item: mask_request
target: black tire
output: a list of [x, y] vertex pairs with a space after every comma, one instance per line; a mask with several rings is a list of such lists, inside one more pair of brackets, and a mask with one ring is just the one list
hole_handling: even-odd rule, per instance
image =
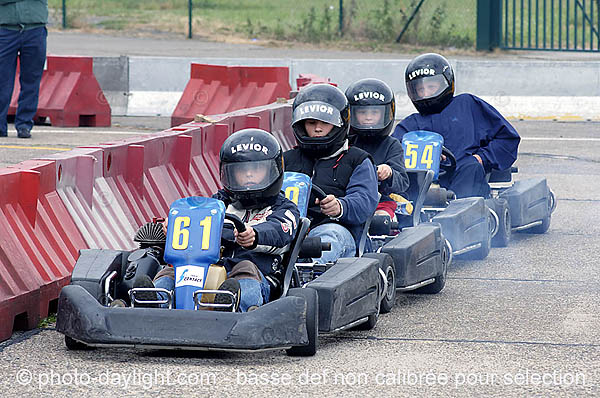
[[491, 243], [493, 247], [507, 247], [511, 237], [511, 220], [510, 211], [506, 199], [500, 198], [486, 200], [486, 204], [496, 212], [499, 220], [498, 230], [496, 234], [492, 239]]
[[441, 254], [442, 272], [435, 277], [435, 281], [430, 284], [414, 290], [413, 292], [417, 294], [436, 294], [440, 292], [444, 289], [447, 275], [447, 271], [449, 266], [451, 255], [450, 250], [451, 250], [447, 244], [444, 244]]
[[306, 301], [306, 325], [309, 343], [306, 345], [298, 346], [294, 346], [286, 350], [288, 356], [315, 356], [318, 346], [318, 294], [316, 290], [311, 288], [293, 288], [288, 291], [288, 296], [301, 297]]
[[380, 307], [380, 313], [389, 313], [395, 305], [396, 299], [396, 273], [393, 259], [388, 253], [368, 253], [363, 255], [362, 257], [379, 259], [379, 265], [381, 269], [386, 277], [388, 283], [386, 292], [383, 292]]
[[65, 344], [68, 350], [89, 350], [93, 348], [85, 344], [75, 340], [65, 335]]

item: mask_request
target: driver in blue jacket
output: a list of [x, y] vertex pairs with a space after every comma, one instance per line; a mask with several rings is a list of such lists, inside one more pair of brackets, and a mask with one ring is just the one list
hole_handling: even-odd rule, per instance
[[520, 138], [516, 130], [498, 111], [485, 101], [471, 94], [461, 94], [454, 97], [455, 85], [454, 74], [451, 66], [445, 58], [438, 54], [429, 53], [418, 56], [408, 64], [405, 74], [405, 79], [408, 95], [418, 112], [407, 117], [397, 125], [392, 136], [400, 140], [406, 132], [424, 130], [435, 132], [443, 136], [445, 145], [455, 156], [457, 163], [456, 171], [450, 175], [445, 175], [440, 178], [440, 185], [453, 191], [458, 198], [475, 196], [488, 197], [491, 192], [485, 176], [493, 169], [502, 170], [508, 169], [516, 160]]
[[[270, 284], [267, 279], [276, 280], [282, 267], [282, 257], [295, 236], [300, 216], [296, 205], [281, 193], [284, 173], [282, 151], [279, 142], [266, 131], [258, 129], [244, 129], [233, 134], [225, 140], [220, 151], [220, 176], [224, 189], [218, 191], [213, 197], [223, 201], [226, 206], [226, 213], [238, 216], [245, 224], [246, 228], [245, 232], [238, 232], [229, 220], [225, 220], [222, 237], [236, 244], [228, 244], [219, 263], [226, 268], [228, 277], [218, 289], [235, 292], [239, 300], [239, 310], [245, 312], [268, 302], [270, 294]], [[154, 287], [175, 290], [174, 271], [173, 267], [165, 267], [154, 278]], [[230, 296], [225, 294], [216, 294], [215, 303], [231, 303]]]

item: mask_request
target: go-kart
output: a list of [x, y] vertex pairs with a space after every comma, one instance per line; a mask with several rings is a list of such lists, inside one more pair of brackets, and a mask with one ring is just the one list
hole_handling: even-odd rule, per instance
[[[395, 301], [396, 291], [422, 294], [438, 294], [445, 286], [447, 270], [452, 260], [452, 254], [450, 244], [444, 237], [441, 226], [436, 223], [427, 223], [421, 222], [421, 214], [426, 196], [433, 180], [434, 172], [430, 170], [409, 170], [408, 174], [411, 188], [407, 202], [400, 202], [396, 214], [396, 221], [392, 221], [389, 216], [374, 216], [369, 229], [369, 235], [378, 254], [384, 254], [389, 256], [393, 262], [396, 282], [393, 291]], [[405, 211], [403, 205], [411, 203], [411, 211]]]
[[[373, 327], [377, 319], [382, 293], [382, 285], [378, 260], [369, 258], [340, 259], [335, 265], [327, 264], [321, 273], [315, 272], [308, 277], [295, 266], [298, 257], [320, 257], [324, 248], [319, 239], [305, 240], [310, 223], [306, 217], [301, 218], [296, 235], [282, 261], [282, 269], [267, 278], [272, 287], [270, 302], [248, 313], [213, 311], [224, 307], [232, 308], [236, 297], [231, 292], [216, 290], [227, 275], [223, 267], [215, 265], [221, 253], [221, 232], [225, 217], [243, 232], [244, 224], [234, 216], [225, 214], [224, 204], [216, 199], [196, 197], [175, 200], [169, 211], [168, 233], [165, 237], [159, 222], [148, 223], [139, 230], [134, 240], [140, 243], [140, 248], [133, 251], [88, 249], [82, 250], [72, 273], [71, 284], [63, 288], [59, 297], [56, 329], [65, 335], [66, 346], [70, 349], [109, 346], [182, 349], [250, 351], [285, 348], [289, 355], [309, 356], [315, 354], [318, 346], [318, 332], [331, 332], [359, 325]], [[133, 282], [138, 274], [153, 277], [166, 262], [175, 266], [176, 287], [174, 293], [163, 289], [134, 287]], [[213, 303], [215, 294], [231, 294], [231, 304]], [[125, 300], [128, 306], [124, 308], [110, 306], [117, 299]], [[161, 294], [151, 301], [142, 297], [145, 293]], [[147, 308], [160, 305], [169, 308]]]
[[[310, 260], [310, 258], [320, 257], [321, 253], [304, 250], [298, 262], [288, 269], [284, 280], [297, 286], [315, 289], [319, 297], [319, 333], [330, 333], [354, 327], [367, 330], [375, 326], [380, 312], [384, 313], [389, 312], [395, 303], [395, 275], [392, 259], [387, 255], [372, 253], [364, 253], [370, 220], [368, 220], [364, 228], [355, 257], [341, 258], [334, 263], [320, 263]], [[326, 194], [321, 188], [313, 184], [310, 177], [302, 173], [286, 172], [282, 189], [287, 197], [298, 206], [301, 216], [306, 216], [310, 200], [325, 198]], [[320, 243], [320, 239], [307, 237], [304, 247], [317, 247]], [[312, 239], [318, 239], [316, 245]], [[288, 289], [285, 283], [283, 290]]]
[[[548, 188], [545, 177], [512, 182], [512, 174], [518, 170], [514, 168], [502, 171], [494, 170], [487, 176], [491, 189], [491, 197], [486, 199], [477, 197], [456, 199], [453, 192], [432, 183], [424, 202], [422, 217], [427, 220], [438, 222], [450, 242], [454, 255], [462, 255], [466, 258], [483, 259], [488, 255], [491, 246], [502, 247], [508, 245], [512, 231], [527, 231], [535, 233], [543, 233], [548, 229], [551, 215], [555, 207], [554, 193]], [[443, 146], [443, 137], [436, 133], [422, 130], [410, 132], [404, 135], [402, 144], [405, 152], [405, 165], [408, 170], [434, 170], [434, 180], [445, 173], [452, 174], [456, 167], [456, 160], [452, 152]]]

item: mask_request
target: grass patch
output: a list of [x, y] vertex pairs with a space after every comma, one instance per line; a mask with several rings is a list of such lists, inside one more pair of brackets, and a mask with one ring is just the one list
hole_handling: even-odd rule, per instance
[[55, 325], [56, 321], [56, 313], [50, 313], [48, 317], [41, 320], [38, 324], [38, 328], [45, 328], [52, 327]]
[[[367, 46], [377, 46], [395, 43], [396, 38], [403, 28], [419, 0], [343, 0], [343, 23], [340, 30], [340, 0], [319, 1], [309, 0], [301, 2], [294, 0], [193, 0], [193, 35], [223, 40], [228, 38], [291, 41], [309, 44], [320, 43], [371, 43]], [[188, 23], [188, 2], [181, 0], [105, 0], [98, 2], [87, 0], [67, 0], [67, 19], [70, 27], [130, 31], [162, 31], [186, 34]], [[476, 0], [426, 0], [402, 40], [403, 44], [448, 47], [473, 48], [476, 31]], [[49, 0], [49, 7], [53, 9], [55, 15], [61, 16], [62, 0]]]

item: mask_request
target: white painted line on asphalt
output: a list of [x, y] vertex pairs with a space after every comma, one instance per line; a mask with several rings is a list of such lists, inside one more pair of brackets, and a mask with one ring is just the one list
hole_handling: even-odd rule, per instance
[[596, 142], [600, 141], [600, 138], [588, 137], [590, 138], [580, 137], [521, 137], [522, 142], [523, 141], [569, 141]]

